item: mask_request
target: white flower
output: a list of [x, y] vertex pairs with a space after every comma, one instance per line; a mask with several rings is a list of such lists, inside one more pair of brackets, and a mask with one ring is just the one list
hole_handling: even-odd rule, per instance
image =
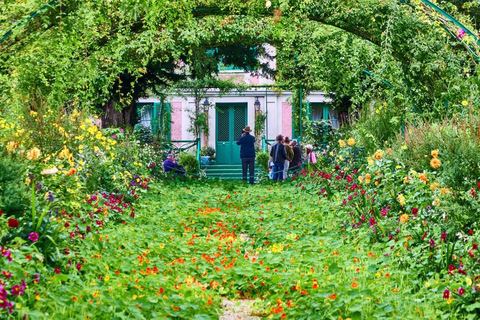
[[271, 1], [266, 1], [266, 7], [269, 8], [271, 7]]
[[54, 174], [58, 172], [58, 170], [54, 165], [54, 167], [47, 169], [42, 170], [41, 174], [44, 175], [50, 175]]

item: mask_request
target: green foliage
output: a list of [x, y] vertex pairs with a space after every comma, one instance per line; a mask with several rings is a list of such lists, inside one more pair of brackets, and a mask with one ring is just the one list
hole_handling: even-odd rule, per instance
[[150, 126], [146, 126], [141, 124], [137, 124], [134, 128], [134, 132], [135, 138], [143, 144], [149, 144], [153, 142], [154, 140], [153, 134], [152, 130]]
[[2, 210], [4, 215], [20, 218], [23, 214], [27, 207], [26, 205], [28, 197], [28, 193], [25, 185], [26, 173], [26, 169], [25, 164], [21, 162], [9, 155], [0, 157], [0, 210]]
[[357, 122], [353, 126], [354, 134], [358, 136], [365, 148], [367, 152], [372, 153], [381, 148], [387, 143], [392, 141], [397, 135], [401, 133], [402, 127], [406, 121], [404, 112], [401, 106], [381, 102], [379, 103], [372, 103], [368, 106], [366, 105], [360, 112], [360, 116]]
[[335, 129], [332, 126], [330, 120], [317, 120], [313, 121], [309, 120], [303, 123], [304, 127], [303, 132], [303, 141], [308, 144], [309, 143], [313, 144], [316, 147], [320, 147], [323, 149], [325, 149], [327, 145], [330, 145], [334, 143], [338, 140], [339, 136]]
[[256, 154], [256, 161], [261, 167], [265, 172], [267, 172], [269, 171], [268, 162], [270, 157], [269, 153], [265, 152], [260, 152]]
[[194, 173], [198, 172], [198, 168], [199, 164], [197, 158], [192, 154], [184, 152], [179, 153], [179, 158], [178, 163], [182, 166], [183, 166], [186, 172], [189, 173]]
[[213, 158], [215, 154], [215, 149], [212, 147], [208, 146], [205, 146], [201, 149], [200, 154], [202, 156], [210, 156], [208, 157]]
[[[469, 119], [458, 119], [446, 120], [442, 123], [438, 123], [418, 122], [414, 125], [411, 124], [407, 126], [404, 139], [400, 134], [397, 138], [395, 149], [406, 165], [411, 168], [417, 170], [422, 170], [430, 167], [430, 162], [432, 158], [431, 153], [434, 150], [438, 150], [438, 158], [441, 162], [441, 166], [436, 170], [441, 176], [442, 183], [457, 190], [468, 190], [480, 180], [480, 148], [479, 123], [477, 118], [470, 117]], [[403, 145], [407, 146], [405, 150], [400, 147]]]

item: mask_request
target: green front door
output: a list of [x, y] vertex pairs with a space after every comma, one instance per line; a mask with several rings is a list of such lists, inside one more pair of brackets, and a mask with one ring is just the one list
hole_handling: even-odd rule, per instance
[[241, 164], [240, 153], [240, 147], [236, 143], [237, 139], [241, 136], [242, 129], [247, 125], [247, 103], [217, 103], [216, 108], [216, 135], [217, 139], [216, 144], [216, 154], [217, 164]]

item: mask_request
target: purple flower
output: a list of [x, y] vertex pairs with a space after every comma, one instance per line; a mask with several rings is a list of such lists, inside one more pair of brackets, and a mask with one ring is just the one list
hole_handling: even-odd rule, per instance
[[14, 285], [11, 290], [11, 294], [15, 296], [18, 296], [19, 295], [21, 290], [20, 289], [20, 285]]
[[10, 313], [14, 312], [13, 311], [13, 304], [7, 301], [7, 292], [4, 287], [0, 285], [0, 307], [4, 309], [4, 310], [8, 308]]
[[1, 246], [0, 252], [6, 257], [7, 257], [10, 262], [12, 261], [11, 254], [11, 252], [2, 247]]
[[461, 286], [458, 290], [459, 297], [460, 296], [461, 296], [465, 293], [465, 289], [462, 287]]
[[38, 240], [39, 237], [37, 233], [33, 232], [31, 232], [28, 237], [28, 239], [32, 241], [33, 242], [39, 241]]
[[111, 139], [116, 139], [118, 137], [115, 135], [110, 136], [113, 138]]
[[429, 241], [430, 246], [434, 247], [435, 245], [435, 241], [432, 239], [434, 238], [430, 239], [430, 243]]
[[59, 267], [55, 267], [54, 272], [56, 274], [60, 274], [61, 272]]
[[120, 132], [123, 133], [124, 133], [124, 129], [120, 129]]

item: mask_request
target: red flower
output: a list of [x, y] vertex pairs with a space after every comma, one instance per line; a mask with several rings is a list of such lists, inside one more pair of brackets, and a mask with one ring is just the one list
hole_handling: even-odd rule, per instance
[[19, 224], [18, 220], [17, 220], [13, 218], [12, 218], [8, 220], [8, 223], [7, 223], [10, 228], [16, 228], [20, 225]]
[[448, 289], [446, 289], [443, 294], [443, 299], [449, 299], [450, 295], [450, 293]]

